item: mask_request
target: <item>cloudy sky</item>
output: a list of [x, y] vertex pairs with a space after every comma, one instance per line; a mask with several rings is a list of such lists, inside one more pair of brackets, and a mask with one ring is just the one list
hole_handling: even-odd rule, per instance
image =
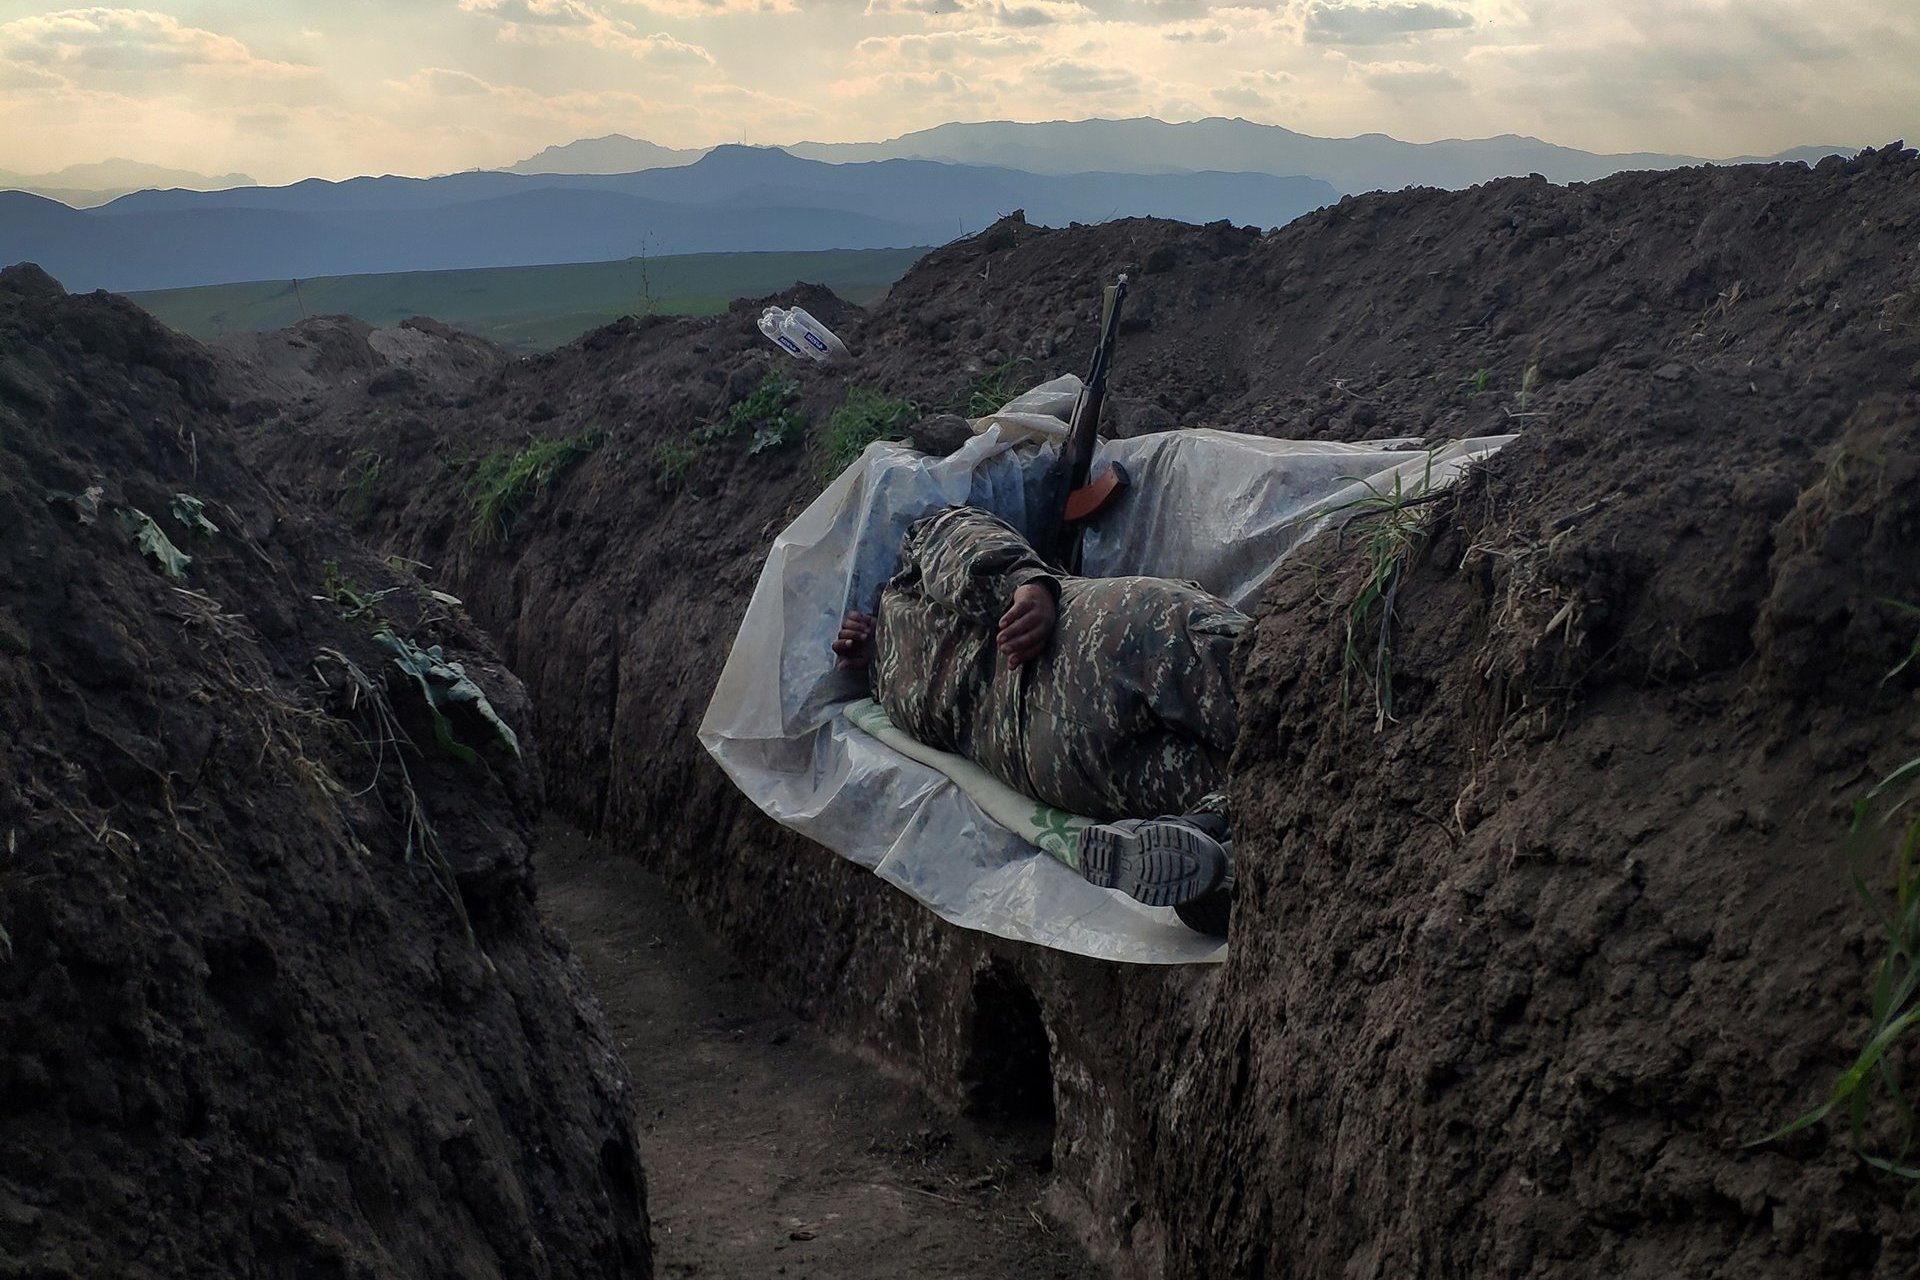
[[1521, 132], [1594, 151], [1656, 150], [1720, 157], [1812, 143], [1868, 145], [1920, 135], [1920, 0], [1145, 0], [153, 0], [138, 8], [69, 8], [0, 0], [0, 169], [36, 173], [117, 155], [215, 174], [239, 170], [267, 182], [385, 172], [424, 174], [511, 163], [551, 144], [618, 131], [671, 146], [881, 139], [948, 120], [1238, 116], [1329, 137], [1376, 131], [1415, 141]]

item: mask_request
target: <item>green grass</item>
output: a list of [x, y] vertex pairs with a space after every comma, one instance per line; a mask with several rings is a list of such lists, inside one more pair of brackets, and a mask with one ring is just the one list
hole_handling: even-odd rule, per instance
[[1368, 490], [1362, 498], [1312, 511], [1304, 519], [1349, 512], [1350, 518], [1340, 531], [1337, 545], [1344, 547], [1355, 530], [1366, 573], [1345, 611], [1345, 638], [1342, 663], [1342, 710], [1350, 709], [1356, 684], [1365, 683], [1370, 691], [1377, 733], [1393, 719], [1393, 630], [1398, 593], [1406, 571], [1425, 540], [1427, 524], [1420, 508], [1441, 494], [1433, 485], [1433, 452], [1429, 450], [1425, 467], [1418, 481], [1409, 487], [1396, 473], [1391, 488], [1378, 488], [1360, 477], [1348, 477]]
[[818, 469], [823, 479], [829, 479], [844, 470], [871, 444], [879, 440], [897, 437], [919, 417], [919, 410], [912, 402], [889, 398], [870, 388], [850, 388], [844, 401], [828, 418], [818, 437]]
[[529, 504], [549, 487], [553, 479], [571, 464], [600, 446], [607, 437], [604, 431], [588, 431], [574, 437], [530, 441], [522, 447], [504, 447], [481, 458], [469, 483], [473, 513], [471, 532], [475, 543], [504, 541], [511, 535], [513, 524]]
[[398, 588], [388, 588], [370, 591], [362, 587], [357, 581], [343, 573], [337, 560], [329, 559], [323, 563], [323, 594], [334, 606], [343, 620], [352, 620], [375, 612], [381, 601], [397, 592]]
[[882, 296], [926, 250], [902, 249], [777, 253], [695, 254], [595, 263], [326, 277], [255, 282], [136, 293], [128, 295], [166, 324], [204, 342], [224, 333], [282, 328], [310, 314], [351, 314], [377, 326], [387, 326], [423, 314], [518, 351], [549, 350], [622, 316], [650, 312], [687, 315], [718, 315], [736, 298], [766, 295], [804, 279], [825, 284], [848, 301], [864, 304]]
[[354, 450], [339, 477], [344, 489], [336, 504], [338, 512], [352, 524], [361, 524], [371, 516], [376, 507], [379, 478], [383, 461], [382, 455], [368, 447]]
[[[1849, 829], [1856, 892], [1881, 921], [1885, 942], [1869, 998], [1870, 1025], [1852, 1063], [1834, 1081], [1824, 1102], [1757, 1142], [1766, 1143], [1810, 1127], [1843, 1107], [1854, 1152], [1869, 1166], [1914, 1183], [1920, 1192], [1920, 1157], [1916, 1157], [1916, 1116], [1909, 1096], [1912, 1081], [1903, 1080], [1902, 1064], [1911, 1065], [1911, 1048], [1920, 1019], [1920, 757], [1914, 757], [1891, 771], [1856, 800]], [[1883, 858], [1892, 867], [1891, 887], [1875, 890], [1865, 870]], [[1884, 679], [1893, 679], [1920, 657], [1920, 639], [1909, 654]], [[1885, 601], [1907, 612], [1920, 612], [1901, 602]]]
[[972, 419], [990, 416], [1031, 384], [1030, 361], [1025, 357], [1015, 357], [1003, 363], [974, 375], [946, 405], [945, 410]]
[[685, 487], [689, 475], [700, 453], [700, 444], [691, 441], [673, 440], [660, 443], [654, 451], [653, 460], [656, 487], [663, 492], [675, 492]]
[[[1816, 1124], [1835, 1110], [1844, 1107], [1854, 1150], [1867, 1165], [1920, 1184], [1920, 1166], [1913, 1154], [1916, 1134], [1914, 1113], [1900, 1069], [1902, 1055], [1920, 1021], [1920, 756], [1893, 770], [1856, 803], [1850, 834], [1857, 853], [1888, 858], [1894, 873], [1890, 890], [1872, 890], [1863, 874], [1855, 874], [1856, 889], [1883, 922], [1886, 941], [1871, 993], [1870, 1026], [1852, 1064], [1836, 1078], [1825, 1101], [1759, 1142], [1770, 1142]], [[1897, 1135], [1897, 1147], [1890, 1153], [1871, 1150], [1877, 1135]]]
[[801, 393], [798, 384], [777, 370], [768, 373], [754, 390], [734, 403], [719, 420], [696, 429], [692, 437], [697, 445], [745, 435], [750, 438], [748, 454], [757, 455], [783, 447], [802, 438], [808, 423], [806, 414], [794, 405]]

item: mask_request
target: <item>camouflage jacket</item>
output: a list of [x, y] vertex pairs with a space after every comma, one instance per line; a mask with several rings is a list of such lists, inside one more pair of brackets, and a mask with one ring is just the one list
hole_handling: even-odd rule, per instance
[[[921, 742], [965, 756], [1018, 790], [1052, 806], [1102, 820], [1190, 811], [1208, 793], [1221, 790], [1238, 723], [1231, 685], [1231, 650], [1248, 619], [1193, 584], [1141, 576], [1101, 579], [1066, 576], [1045, 563], [1010, 525], [980, 510], [957, 506], [925, 517], [912, 526], [903, 542], [898, 570], [882, 591], [872, 672], [876, 698], [899, 728]], [[1037, 660], [1011, 670], [995, 645], [996, 627], [1017, 586], [1042, 583], [1056, 595], [1059, 615], [1047, 651]]]

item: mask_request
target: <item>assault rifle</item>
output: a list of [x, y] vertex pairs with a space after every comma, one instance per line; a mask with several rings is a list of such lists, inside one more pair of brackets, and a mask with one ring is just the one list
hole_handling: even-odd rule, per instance
[[1104, 293], [1100, 335], [1089, 372], [1073, 408], [1067, 439], [1043, 484], [1038, 519], [1030, 541], [1043, 558], [1072, 575], [1080, 571], [1082, 533], [1085, 522], [1108, 508], [1130, 484], [1130, 477], [1118, 463], [1111, 463], [1089, 484], [1089, 474], [1114, 346], [1118, 335], [1121, 308], [1129, 281], [1124, 273]]

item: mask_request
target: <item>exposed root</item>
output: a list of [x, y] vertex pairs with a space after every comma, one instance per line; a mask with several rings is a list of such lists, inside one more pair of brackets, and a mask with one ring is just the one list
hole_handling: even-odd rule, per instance
[[414, 745], [401, 725], [384, 688], [356, 663], [337, 649], [323, 648], [318, 656], [339, 666], [348, 681], [349, 710], [357, 710], [364, 703], [372, 719], [373, 737], [361, 740], [363, 748], [374, 760], [374, 771], [366, 787], [353, 795], [374, 793], [386, 799], [378, 790], [390, 756], [397, 774], [399, 794], [402, 799], [405, 861], [413, 862], [416, 854], [427, 864], [434, 879], [454, 911], [466, 936], [492, 972], [494, 966], [479, 942], [458, 887], [456, 874], [441, 846], [429, 816], [412, 781], [404, 750]]

